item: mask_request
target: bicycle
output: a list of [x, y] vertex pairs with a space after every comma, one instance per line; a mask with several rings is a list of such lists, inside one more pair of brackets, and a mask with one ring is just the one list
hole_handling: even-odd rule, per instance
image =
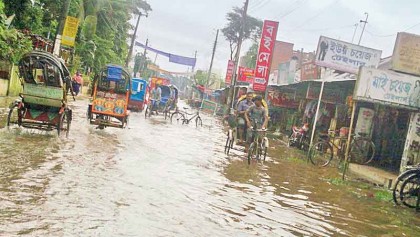
[[[420, 173], [420, 163], [414, 166], [408, 166], [406, 167], [406, 171], [402, 173], [397, 177], [396, 184], [394, 185], [393, 192], [393, 200], [396, 205], [400, 205], [401, 203], [407, 206], [408, 202], [403, 200], [410, 196], [406, 194], [408, 194], [412, 193], [408, 187], [405, 183], [409, 181], [406, 180], [412, 180], [412, 176], [418, 176]], [[407, 189], [409, 189], [404, 191], [405, 187]]]
[[170, 98], [169, 98], [167, 102], [166, 101], [165, 106], [163, 110], [165, 120], [169, 119], [171, 114], [171, 110], [174, 108], [176, 108], [175, 101], [174, 99]]
[[[193, 119], [195, 119], [196, 127], [202, 127], [203, 123], [198, 109], [196, 113], [189, 113], [185, 111], [181, 111], [177, 110], [171, 115], [171, 122], [172, 124], [175, 120], [176, 121], [178, 125], [181, 121], [183, 126], [184, 124], [188, 125]], [[184, 106], [184, 110], [188, 110], [188, 108]], [[193, 116], [189, 118], [188, 117], [188, 116]]]
[[[309, 159], [313, 165], [324, 167], [330, 164], [334, 156], [334, 147], [337, 151], [337, 155], [340, 159], [340, 164], [345, 157], [347, 138], [345, 137], [339, 137], [339, 145], [336, 145], [330, 138], [335, 138], [335, 134], [339, 131], [329, 131], [328, 134], [320, 134], [318, 142], [313, 145], [310, 149], [309, 154]], [[367, 134], [359, 133], [359, 136], [351, 135], [351, 142], [349, 154], [351, 161], [356, 163], [365, 165], [369, 163], [373, 160], [375, 153], [375, 146], [373, 142], [367, 137]]]
[[263, 161], [265, 161], [266, 160], [267, 152], [269, 145], [268, 139], [265, 135], [267, 130], [265, 129], [256, 129], [257, 125], [252, 128], [252, 136], [253, 138], [248, 151], [248, 165], [250, 165], [251, 161], [251, 159], [255, 156], [255, 160], [260, 160], [261, 156], [263, 156]]

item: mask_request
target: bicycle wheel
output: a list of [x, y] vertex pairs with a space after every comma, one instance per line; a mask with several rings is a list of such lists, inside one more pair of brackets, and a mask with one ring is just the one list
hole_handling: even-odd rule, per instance
[[202, 120], [200, 116], [199, 115], [196, 119], [196, 127], [202, 127], [203, 123], [202, 124]]
[[294, 133], [292, 132], [289, 137], [288, 140], [287, 147], [289, 147], [289, 148], [293, 146], [295, 138]]
[[57, 132], [59, 137], [64, 131], [66, 134], [66, 138], [68, 137], [70, 128], [71, 119], [70, 112], [67, 110], [66, 110], [60, 115], [60, 119], [57, 125]]
[[183, 115], [182, 113], [175, 111], [177, 112], [172, 113], [170, 120], [171, 120], [171, 123], [175, 123], [175, 121], [178, 125], [181, 121], [182, 123], [185, 119], [184, 113]]
[[316, 143], [311, 149], [309, 153], [309, 158], [312, 164], [317, 166], [324, 167], [328, 165], [331, 161], [333, 157], [333, 151], [331, 146], [328, 142], [324, 141], [319, 141], [321, 142]]
[[375, 153], [375, 146], [373, 142], [368, 139], [362, 138], [356, 138], [351, 145], [350, 149], [350, 153], [351, 161], [355, 163], [365, 165], [369, 163], [373, 160]]
[[230, 142], [229, 133], [228, 135], [225, 146], [225, 154], [229, 154], [230, 146]]
[[419, 207], [420, 203], [420, 173], [411, 176], [404, 181], [401, 187], [400, 196], [401, 203], [408, 207], [413, 208]]
[[148, 116], [151, 117], [148, 115], [150, 112], [150, 107], [148, 104], [146, 107], [145, 114], [145, 118], [146, 120]]
[[266, 147], [264, 147], [263, 154], [263, 161], [267, 160], [266, 159], [267, 153], [268, 148]]
[[252, 142], [249, 147], [248, 154], [248, 165], [252, 164], [251, 163], [251, 160], [254, 154], [256, 154], [256, 147], [255, 142]]

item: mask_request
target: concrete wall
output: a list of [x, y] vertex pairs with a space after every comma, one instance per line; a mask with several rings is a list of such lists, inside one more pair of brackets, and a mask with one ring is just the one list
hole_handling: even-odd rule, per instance
[[15, 97], [19, 95], [22, 91], [21, 81], [20, 81], [18, 73], [18, 68], [15, 64], [13, 67], [12, 65], [12, 69], [10, 73], [10, 77], [9, 92], [8, 96], [12, 96]]
[[8, 80], [0, 79], [0, 96], [6, 96], [7, 94], [8, 84]]

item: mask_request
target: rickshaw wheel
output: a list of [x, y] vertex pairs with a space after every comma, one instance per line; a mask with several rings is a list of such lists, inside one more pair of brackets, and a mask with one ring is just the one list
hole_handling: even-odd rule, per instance
[[[9, 129], [11, 124], [13, 123], [17, 123], [19, 127], [20, 125], [21, 127], [21, 118], [19, 116], [19, 110], [17, 106], [18, 105], [15, 105], [11, 108], [10, 108], [7, 119], [7, 128]], [[16, 117], [17, 121], [15, 122], [12, 121], [13, 112], [15, 111], [17, 112]]]
[[66, 138], [68, 138], [71, 122], [71, 110], [67, 110], [67, 109], [61, 114], [60, 119], [60, 120], [57, 126], [57, 131], [59, 136], [60, 136], [62, 131], [65, 131], [66, 133]]

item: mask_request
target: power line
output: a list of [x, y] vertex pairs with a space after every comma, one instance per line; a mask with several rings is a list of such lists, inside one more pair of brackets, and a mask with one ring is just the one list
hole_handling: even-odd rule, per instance
[[[282, 19], [287, 16], [294, 12], [303, 6], [304, 6], [303, 4], [306, 0], [304, 0], [301, 2], [303, 3], [297, 6], [297, 7], [284, 14], [280, 16], [281, 17], [277, 19], [279, 20]], [[300, 1], [297, 1], [293, 4], [291, 5], [293, 5], [299, 2]]]
[[250, 8], [249, 12], [254, 12], [256, 10], [260, 9], [262, 5], [266, 4], [268, 1], [271, 1], [269, 0], [262, 0], [260, 1], [255, 5], [251, 8]]
[[306, 25], [306, 23], [318, 17], [319, 16], [326, 10], [331, 6], [335, 4], [341, 0], [337, 0], [332, 3], [328, 5], [319, 11], [318, 12], [317, 14], [309, 18], [302, 23], [302, 24], [295, 28], [296, 29], [298, 29], [305, 25]]
[[249, 12], [254, 12], [259, 10], [266, 6], [267, 4], [271, 2], [271, 0], [267, 0], [266, 2], [262, 3], [259, 7], [252, 10]]

